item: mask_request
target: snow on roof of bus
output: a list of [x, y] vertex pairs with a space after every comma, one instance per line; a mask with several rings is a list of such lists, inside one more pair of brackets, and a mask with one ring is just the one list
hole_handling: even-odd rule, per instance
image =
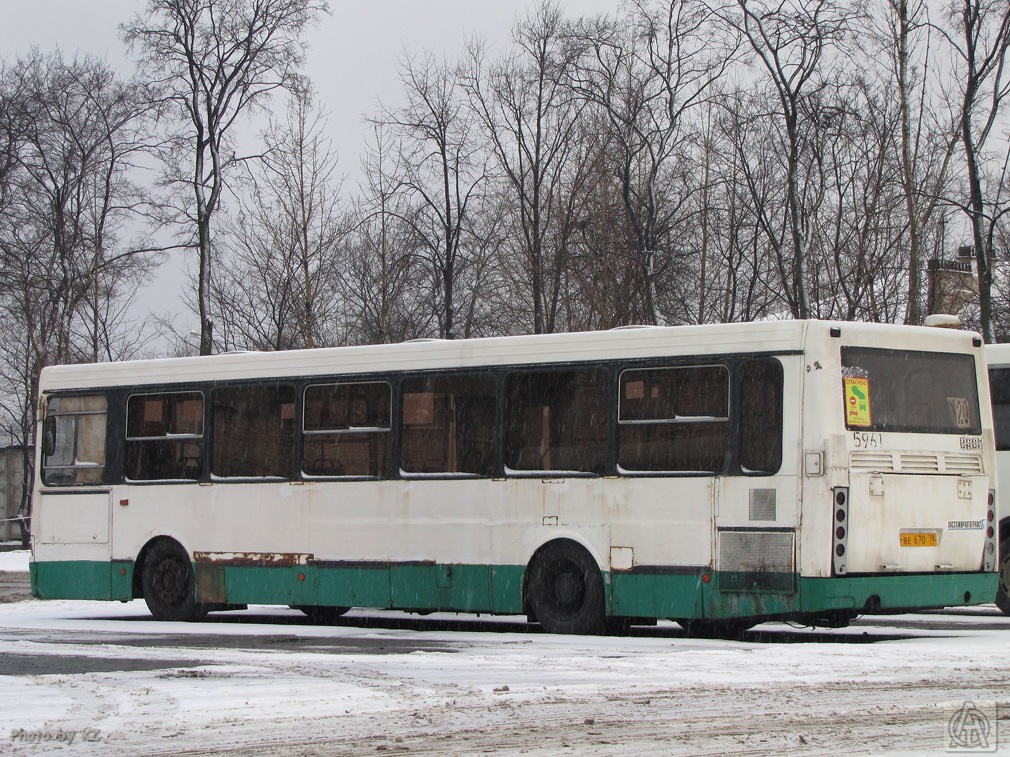
[[[449, 340], [439, 339], [375, 345], [364, 345], [271, 352], [230, 353], [199, 357], [146, 359], [113, 363], [55, 366], [44, 369], [42, 389], [77, 388], [155, 383], [211, 382], [288, 376], [347, 375], [415, 370], [476, 367], [496, 365], [581, 362], [599, 359], [635, 359], [661, 356], [710, 355], [800, 350], [810, 328], [827, 335], [833, 327], [847, 334], [889, 331], [894, 338], [904, 333], [923, 335], [924, 328], [883, 324], [807, 320], [777, 321], [652, 327]], [[954, 338], [955, 334], [929, 329], [932, 340]]]

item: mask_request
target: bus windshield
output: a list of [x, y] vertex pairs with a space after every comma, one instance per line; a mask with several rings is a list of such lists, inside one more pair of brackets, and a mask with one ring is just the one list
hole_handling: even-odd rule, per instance
[[887, 349], [842, 347], [842, 383], [847, 429], [862, 431], [974, 435], [981, 435], [981, 427], [974, 356], [966, 354], [946, 354]]

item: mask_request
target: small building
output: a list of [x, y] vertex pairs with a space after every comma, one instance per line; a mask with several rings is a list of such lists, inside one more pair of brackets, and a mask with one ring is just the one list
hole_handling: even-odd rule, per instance
[[958, 259], [941, 259], [935, 258], [928, 261], [927, 268], [927, 314], [943, 313], [956, 314], [966, 305], [978, 302], [979, 295], [978, 284], [975, 274], [971, 246], [959, 248]]
[[24, 465], [25, 449], [21, 446], [0, 447], [0, 542], [22, 541], [23, 537], [19, 512], [21, 507], [24, 489]]

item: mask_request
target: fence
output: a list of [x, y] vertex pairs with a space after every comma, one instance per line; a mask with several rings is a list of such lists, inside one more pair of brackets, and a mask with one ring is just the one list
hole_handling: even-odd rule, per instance
[[0, 542], [13, 541], [21, 542], [22, 538], [21, 520], [17, 514], [22, 502], [24, 465], [24, 448], [19, 446], [0, 447]]

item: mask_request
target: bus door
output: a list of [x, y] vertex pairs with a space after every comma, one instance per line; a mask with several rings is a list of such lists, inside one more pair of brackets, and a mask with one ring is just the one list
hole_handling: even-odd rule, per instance
[[746, 604], [737, 608], [737, 612], [761, 614], [763, 595], [794, 594], [797, 556], [796, 530], [799, 522], [799, 480], [795, 455], [784, 455], [784, 446], [794, 447], [799, 429], [799, 404], [793, 401], [788, 413], [793, 422], [786, 433], [784, 397], [800, 397], [800, 369], [785, 371], [790, 359], [798, 363], [799, 358], [778, 357], [748, 359], [738, 366], [737, 427], [730, 473], [717, 479], [714, 508], [715, 534], [715, 559], [719, 589], [724, 595], [747, 594]]
[[[111, 490], [103, 485], [106, 449], [106, 398], [100, 395], [55, 396], [41, 402], [40, 411], [43, 425], [40, 482], [34, 507], [33, 536], [36, 547], [36, 561], [47, 561], [47, 547], [61, 547], [57, 551], [64, 560], [106, 564], [111, 558]], [[43, 597], [46, 586], [41, 586]]]

